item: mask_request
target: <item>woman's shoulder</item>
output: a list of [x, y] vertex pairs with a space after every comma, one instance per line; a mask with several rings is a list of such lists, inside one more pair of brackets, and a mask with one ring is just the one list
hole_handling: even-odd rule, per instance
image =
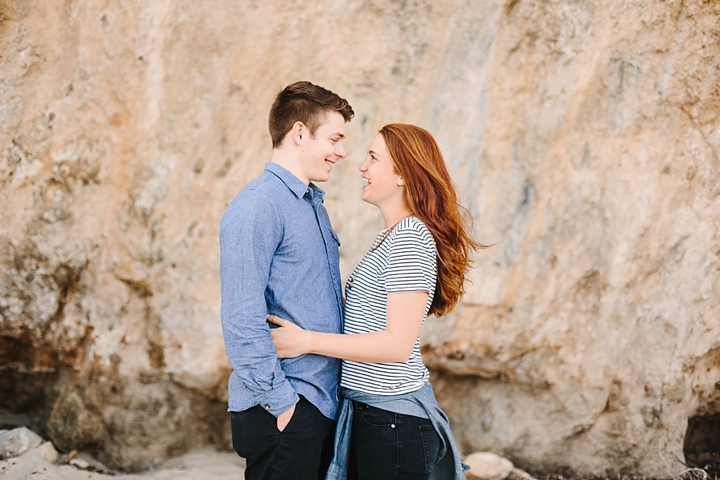
[[420, 240], [424, 243], [431, 243], [434, 247], [434, 240], [428, 228], [422, 220], [415, 216], [409, 216], [400, 221], [392, 233], [394, 238], [415, 238]]
[[426, 225], [422, 220], [415, 216], [408, 216], [399, 222], [395, 230], [397, 232], [412, 230], [420, 232], [425, 232], [430, 233]]

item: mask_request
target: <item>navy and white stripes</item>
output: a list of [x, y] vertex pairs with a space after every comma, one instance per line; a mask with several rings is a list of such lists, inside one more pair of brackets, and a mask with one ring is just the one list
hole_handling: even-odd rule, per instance
[[[423, 222], [416, 217], [406, 217], [389, 232], [385, 229], [379, 233], [372, 247], [352, 273], [346, 284], [346, 299], [344, 325], [344, 334], [359, 334], [386, 329], [386, 315], [387, 297], [388, 293], [424, 291], [429, 293], [423, 322], [432, 303], [436, 280], [436, 248], [431, 234]], [[343, 361], [341, 383], [343, 387], [370, 394], [385, 395], [398, 395], [418, 390], [429, 380], [429, 373], [421, 358], [418, 337], [407, 362], [374, 363]]]

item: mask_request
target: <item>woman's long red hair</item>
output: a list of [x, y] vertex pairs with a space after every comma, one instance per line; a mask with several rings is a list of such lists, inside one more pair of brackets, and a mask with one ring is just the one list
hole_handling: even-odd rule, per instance
[[435, 240], [437, 251], [437, 281], [432, 304], [428, 313], [436, 316], [440, 316], [450, 312], [457, 304], [465, 291], [464, 284], [466, 274], [470, 267], [470, 251], [488, 247], [475, 241], [469, 234], [467, 222], [463, 215], [467, 210], [458, 203], [457, 196], [452, 180], [447, 170], [443, 156], [436, 142], [430, 133], [417, 126], [405, 124], [388, 124], [380, 130], [398, 174], [403, 177], [406, 187], [406, 199], [411, 212], [426, 224]]

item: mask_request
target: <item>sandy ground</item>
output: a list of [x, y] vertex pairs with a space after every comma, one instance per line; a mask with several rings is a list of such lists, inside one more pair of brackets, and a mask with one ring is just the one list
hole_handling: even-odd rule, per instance
[[138, 474], [111, 474], [94, 472], [80, 469], [70, 465], [58, 465], [48, 462], [40, 456], [37, 450], [32, 450], [18, 457], [0, 461], [0, 480], [89, 480], [113, 479], [118, 480], [224, 480], [228, 479], [239, 480], [243, 478], [244, 466], [244, 461], [234, 453], [224, 453], [211, 450], [198, 450], [177, 458], [171, 459], [162, 464], [159, 468]]

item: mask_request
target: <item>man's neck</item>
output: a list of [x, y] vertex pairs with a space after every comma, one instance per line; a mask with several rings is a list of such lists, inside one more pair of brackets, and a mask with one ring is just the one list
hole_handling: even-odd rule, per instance
[[270, 161], [279, 165], [286, 169], [306, 185], [309, 185], [310, 181], [302, 173], [302, 169], [300, 165], [300, 162], [295, 153], [284, 148], [273, 149], [272, 157]]

